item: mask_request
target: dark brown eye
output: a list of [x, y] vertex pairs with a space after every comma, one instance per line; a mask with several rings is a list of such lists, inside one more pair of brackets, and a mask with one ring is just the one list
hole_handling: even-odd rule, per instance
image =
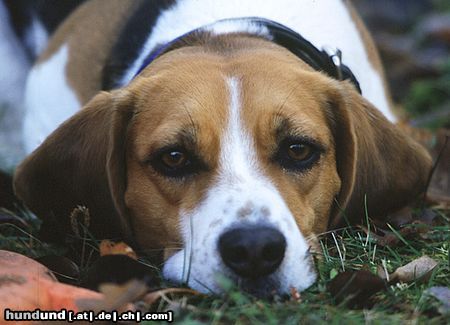
[[175, 178], [182, 178], [199, 172], [207, 169], [206, 165], [193, 153], [182, 147], [171, 147], [167, 148], [163, 148], [155, 152], [150, 158], [148, 162], [155, 170], [166, 177]]
[[287, 153], [290, 158], [297, 161], [301, 161], [306, 160], [310, 158], [313, 151], [312, 147], [310, 145], [306, 144], [296, 143], [298, 144], [293, 144], [289, 145]]
[[184, 167], [188, 161], [187, 156], [185, 153], [178, 151], [171, 151], [165, 153], [161, 156], [161, 160], [164, 165], [169, 168], [174, 169]]
[[273, 158], [284, 169], [296, 172], [301, 172], [312, 168], [314, 165], [320, 158], [323, 148], [312, 140], [305, 138], [294, 138], [289, 137], [281, 141], [278, 149]]

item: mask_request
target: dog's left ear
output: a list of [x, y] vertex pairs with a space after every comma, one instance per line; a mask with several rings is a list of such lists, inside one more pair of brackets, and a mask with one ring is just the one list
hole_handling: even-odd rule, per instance
[[126, 187], [126, 146], [128, 125], [133, 115], [133, 106], [123, 94], [102, 92], [97, 95], [79, 112], [60, 126], [29, 156], [21, 164], [16, 170], [14, 180], [15, 193], [27, 206], [45, 222], [41, 228], [45, 240], [62, 241], [73, 228], [72, 221], [69, 217], [72, 211], [79, 205], [87, 207], [91, 216], [89, 228], [95, 236], [112, 238], [117, 236], [124, 239], [131, 238], [123, 192]]
[[387, 215], [407, 205], [425, 190], [432, 164], [430, 156], [425, 149], [384, 117], [381, 112], [359, 94], [352, 85], [346, 82], [341, 82], [330, 87], [328, 115], [335, 141], [337, 170], [341, 180], [341, 189], [331, 215], [330, 222], [331, 227], [336, 226], [343, 221], [343, 213], [352, 222], [364, 220], [367, 208], [368, 217], [384, 220]]

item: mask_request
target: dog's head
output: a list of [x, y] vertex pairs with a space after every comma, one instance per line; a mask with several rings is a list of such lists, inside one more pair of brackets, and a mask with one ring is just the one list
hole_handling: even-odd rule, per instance
[[133, 240], [145, 251], [160, 250], [164, 257], [163, 273], [168, 279], [179, 282], [186, 281], [190, 286], [203, 291], [220, 291], [215, 276], [221, 274], [233, 279], [249, 291], [263, 295], [275, 290], [282, 293], [294, 287], [300, 290], [310, 286], [316, 278], [309, 251], [315, 236], [338, 224], [343, 210], [349, 220], [364, 217], [365, 199], [370, 217], [381, 217], [407, 203], [423, 190], [430, 166], [430, 159], [424, 149], [404, 135], [389, 122], [347, 82], [339, 82], [312, 70], [288, 51], [267, 42], [247, 40], [258, 44], [231, 51], [216, 51], [193, 47], [178, 49], [161, 56], [127, 87], [107, 93], [103, 91], [90, 101], [83, 110], [62, 125], [18, 168], [15, 178], [16, 191], [29, 207], [45, 220], [47, 229], [69, 231], [69, 212], [78, 204], [90, 208], [92, 231], [100, 236], [121, 236]]

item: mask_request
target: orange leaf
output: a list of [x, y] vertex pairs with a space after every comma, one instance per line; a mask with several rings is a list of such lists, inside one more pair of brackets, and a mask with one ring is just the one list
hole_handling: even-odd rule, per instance
[[76, 305], [75, 301], [82, 298], [87, 299], [103, 299], [104, 295], [90, 290], [69, 285], [57, 282], [48, 269], [39, 263], [31, 259], [20, 254], [0, 250], [0, 321], [4, 316], [4, 311], [7, 307], [12, 310], [33, 310], [37, 309], [58, 311], [62, 309], [71, 310], [75, 312], [80, 311]]
[[115, 243], [109, 240], [102, 240], [99, 247], [101, 256], [110, 255], [126, 255], [135, 260], [137, 260], [137, 255], [132, 248], [123, 242]]

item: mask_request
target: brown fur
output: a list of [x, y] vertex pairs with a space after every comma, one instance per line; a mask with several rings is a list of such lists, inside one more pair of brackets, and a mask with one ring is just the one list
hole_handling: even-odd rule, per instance
[[[102, 70], [113, 46], [124, 24], [143, 0], [91, 0], [81, 5], [57, 30], [50, 40], [49, 45], [39, 58], [38, 63], [41, 63], [47, 60], [65, 44], [69, 47], [68, 67], [66, 73], [69, 84], [74, 90], [80, 102], [84, 104], [102, 89]], [[107, 14], [107, 19], [101, 18]]]
[[[46, 220], [49, 230], [57, 223], [63, 232], [69, 231], [68, 214], [77, 205], [85, 205], [91, 210], [93, 232], [102, 236], [120, 236], [136, 241], [144, 250], [165, 249], [165, 257], [170, 256], [168, 250], [180, 246], [179, 210], [194, 210], [217, 177], [219, 151], [227, 122], [229, 98], [225, 80], [228, 76], [238, 78], [241, 92], [243, 125], [255, 141], [259, 163], [278, 189], [294, 216], [304, 236], [313, 236], [340, 222], [340, 209], [344, 209], [351, 221], [363, 217], [365, 195], [370, 217], [383, 217], [414, 199], [424, 188], [431, 162], [427, 152], [390, 123], [349, 84], [336, 81], [314, 71], [285, 49], [268, 42], [250, 37], [219, 37], [208, 46], [193, 45], [174, 50], [160, 57], [127, 87], [110, 93], [101, 93], [88, 103], [84, 109], [57, 129], [18, 169], [15, 176], [15, 191], [34, 212]], [[309, 136], [326, 148], [318, 164], [306, 173], [298, 174], [286, 171], [271, 159], [280, 138], [288, 134]], [[147, 162], [151, 153], [166, 144], [182, 144], [199, 155], [208, 167], [197, 175], [181, 180], [168, 179], [154, 170]], [[225, 41], [228, 50], [221, 50]]]

